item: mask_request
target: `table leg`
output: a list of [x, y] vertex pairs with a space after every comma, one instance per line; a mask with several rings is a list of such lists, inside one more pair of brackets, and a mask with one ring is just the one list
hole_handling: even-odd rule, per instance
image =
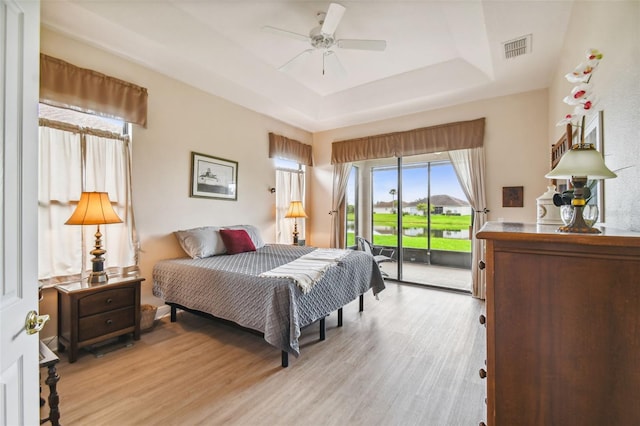
[[55, 365], [48, 366], [48, 376], [45, 382], [49, 387], [50, 392], [49, 394], [48, 401], [50, 410], [49, 413], [49, 420], [53, 426], [59, 426], [60, 413], [59, 410], [59, 396], [57, 392], [57, 383], [59, 380], [59, 375], [57, 374]]

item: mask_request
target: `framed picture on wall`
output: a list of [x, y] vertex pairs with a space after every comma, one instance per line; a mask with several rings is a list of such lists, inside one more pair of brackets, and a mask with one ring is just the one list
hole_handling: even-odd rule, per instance
[[199, 153], [192, 152], [191, 159], [191, 188], [190, 197], [196, 197], [232, 200], [237, 200], [237, 192], [238, 162], [211, 156]]
[[[603, 124], [603, 111], [599, 111], [586, 119], [584, 140], [585, 144], [593, 144], [597, 151], [604, 157]], [[589, 199], [588, 204], [592, 204], [597, 205], [599, 213], [599, 222], [604, 222], [604, 180], [600, 179], [601, 180], [588, 180], [587, 185], [591, 191], [591, 196]]]
[[503, 187], [503, 198], [502, 207], [523, 207], [523, 186], [517, 186], [513, 187]]

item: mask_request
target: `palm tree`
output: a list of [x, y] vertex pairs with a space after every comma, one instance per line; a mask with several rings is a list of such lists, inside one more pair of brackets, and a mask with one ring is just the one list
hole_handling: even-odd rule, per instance
[[395, 196], [397, 192], [396, 189], [391, 189], [389, 192], [390, 195], [392, 195], [392, 199], [391, 212], [392, 214], [395, 213]]

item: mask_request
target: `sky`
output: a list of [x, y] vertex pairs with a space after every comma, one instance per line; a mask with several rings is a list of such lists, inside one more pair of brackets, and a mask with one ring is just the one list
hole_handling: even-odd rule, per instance
[[[449, 195], [462, 200], [467, 200], [459, 184], [452, 165], [449, 163], [432, 163], [431, 170], [431, 195]], [[418, 199], [427, 197], [427, 191], [428, 177], [426, 163], [418, 167], [408, 167], [403, 170], [403, 198], [405, 202], [410, 202]], [[374, 194], [373, 203], [380, 201], [392, 201], [392, 199], [397, 199], [397, 195], [393, 196], [388, 192], [392, 189], [397, 189], [397, 177], [396, 168], [391, 169], [374, 169], [373, 174], [373, 190]], [[354, 184], [353, 180], [350, 180], [347, 192], [349, 194], [348, 203], [353, 204]]]

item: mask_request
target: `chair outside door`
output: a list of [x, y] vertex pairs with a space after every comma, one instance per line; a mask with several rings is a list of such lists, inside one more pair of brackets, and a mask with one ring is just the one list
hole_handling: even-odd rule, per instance
[[360, 250], [370, 254], [373, 256], [375, 261], [380, 268], [381, 272], [384, 277], [390, 276], [382, 269], [381, 264], [385, 262], [393, 262], [397, 261], [393, 257], [396, 250], [382, 247], [376, 247], [369, 241], [362, 237], [357, 236], [356, 239], [358, 250]]

